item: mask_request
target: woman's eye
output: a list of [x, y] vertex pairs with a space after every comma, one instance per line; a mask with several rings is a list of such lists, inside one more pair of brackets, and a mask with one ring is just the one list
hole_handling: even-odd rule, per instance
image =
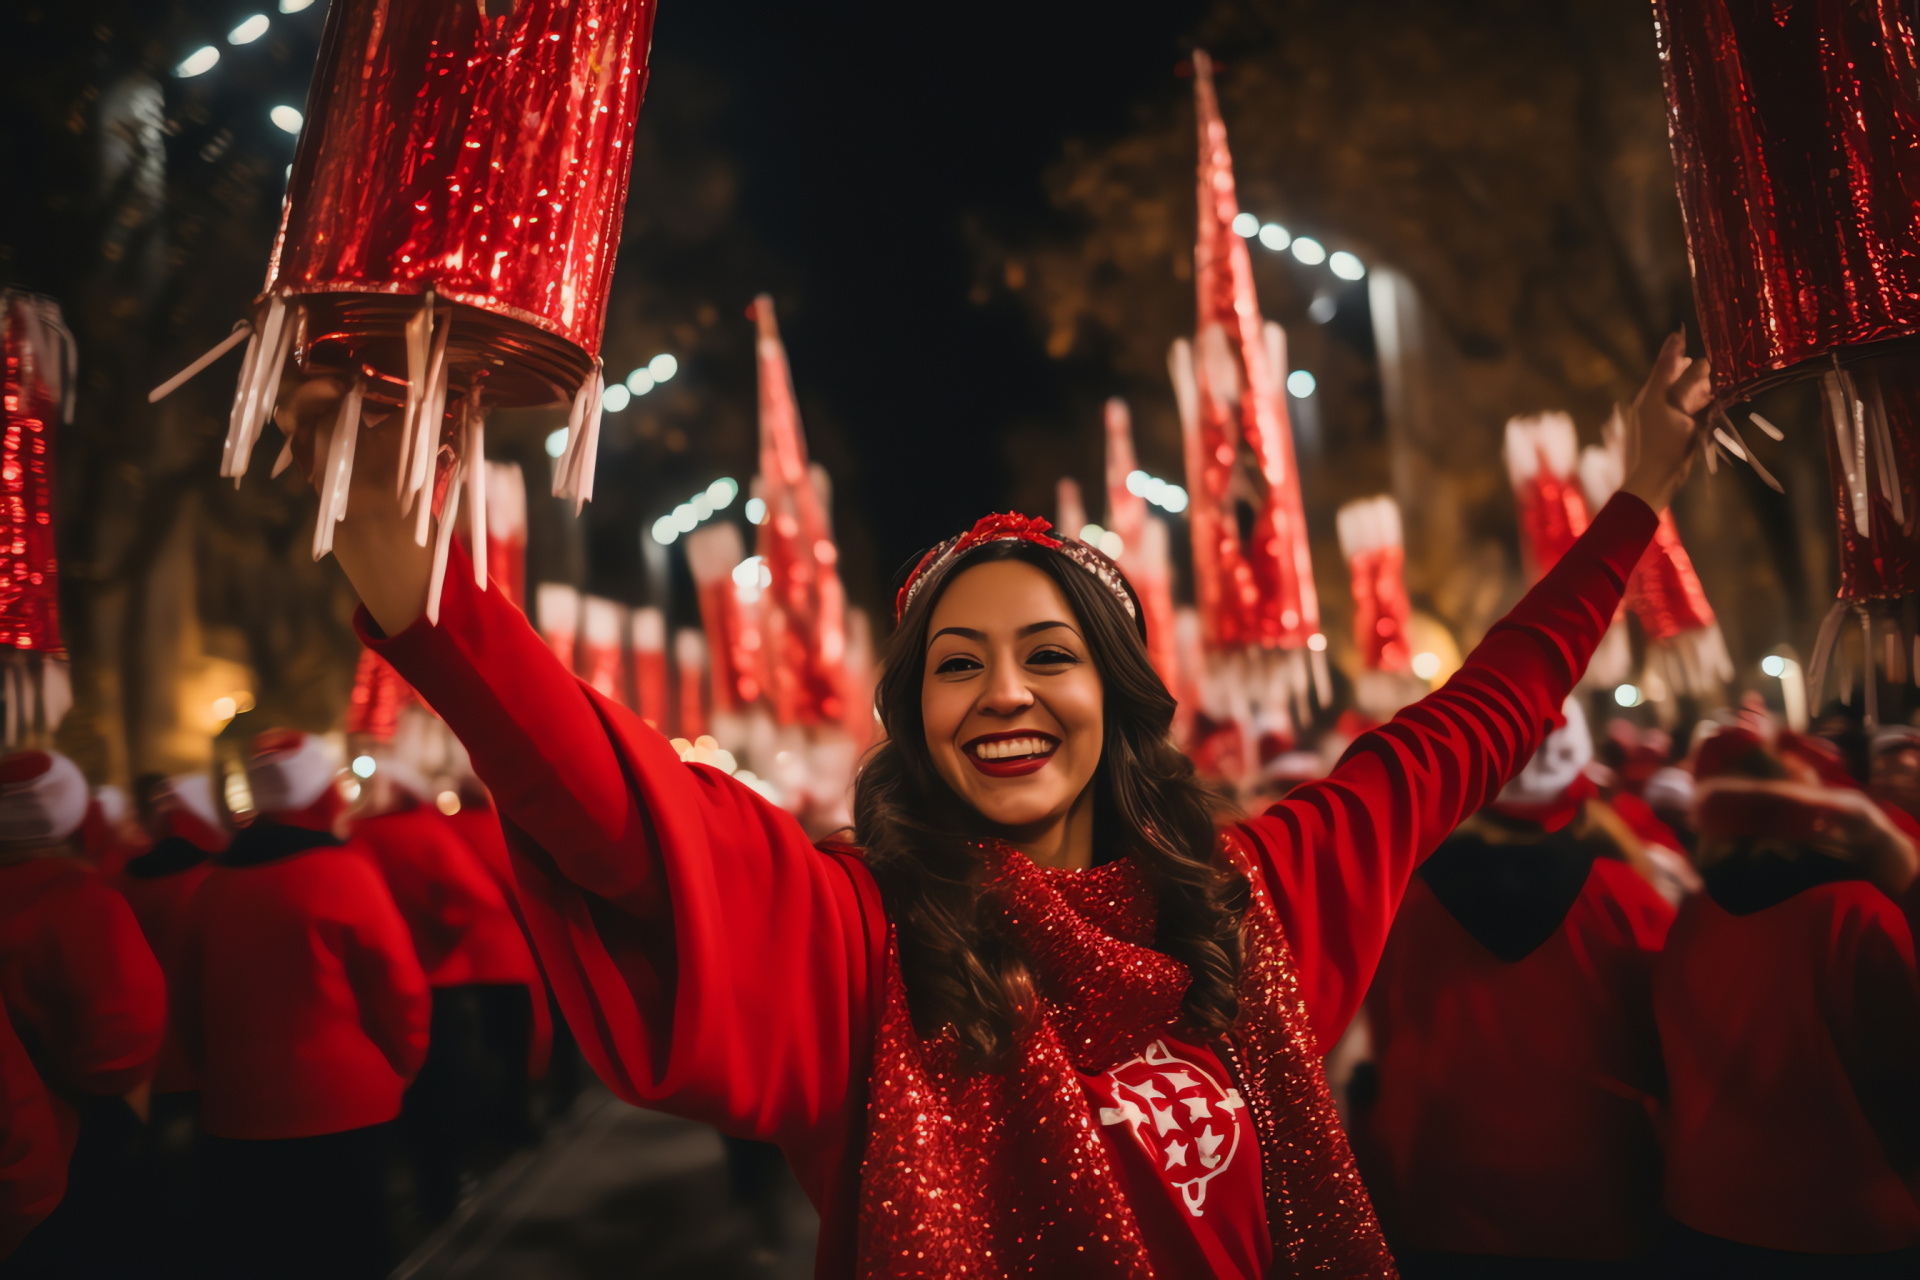
[[968, 655], [952, 655], [942, 660], [936, 667], [936, 674], [954, 673], [980, 669], [982, 664], [976, 659]]
[[1029, 658], [1029, 662], [1035, 665], [1058, 665], [1076, 662], [1074, 655], [1058, 648], [1044, 648], [1037, 651]]

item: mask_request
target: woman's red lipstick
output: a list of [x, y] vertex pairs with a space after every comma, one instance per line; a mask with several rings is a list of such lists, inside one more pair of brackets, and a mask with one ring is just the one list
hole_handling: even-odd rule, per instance
[[[1034, 773], [1045, 766], [1059, 746], [1059, 740], [1052, 735], [1033, 730], [1012, 730], [977, 737], [963, 745], [963, 754], [975, 768], [987, 776], [999, 778], [1019, 777]], [[1007, 743], [1015, 748], [1015, 753], [998, 755], [982, 758], [981, 750], [995, 748]], [[1028, 749], [1020, 750], [1020, 744], [1032, 744]]]

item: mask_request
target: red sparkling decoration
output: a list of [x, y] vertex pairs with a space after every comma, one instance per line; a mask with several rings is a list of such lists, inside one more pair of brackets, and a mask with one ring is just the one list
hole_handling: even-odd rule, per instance
[[0, 436], [0, 649], [64, 655], [58, 616], [58, 575], [53, 518], [53, 469], [52, 434], [60, 415], [58, 400], [40, 363], [56, 359], [52, 351], [40, 349], [30, 308], [49, 305], [8, 290], [4, 312], [4, 375], [3, 432]]
[[366, 363], [398, 382], [406, 378], [402, 328], [427, 290], [458, 305], [448, 363], [455, 388], [484, 371], [489, 405], [542, 404], [572, 396], [598, 355], [631, 166], [631, 139], [643, 92], [654, 0], [521, 0], [496, 17], [477, 2], [393, 7], [379, 0], [336, 0], [328, 18], [266, 289], [299, 295], [307, 310], [303, 357], [312, 368]]

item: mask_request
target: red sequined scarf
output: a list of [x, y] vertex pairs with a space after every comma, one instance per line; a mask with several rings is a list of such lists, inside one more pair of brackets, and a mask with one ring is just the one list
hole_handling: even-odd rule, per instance
[[[1189, 975], [1182, 964], [1152, 949], [1155, 904], [1136, 867], [1125, 860], [1079, 874], [1043, 870], [1008, 848], [990, 851], [991, 884], [1007, 925], [1031, 955], [1042, 995], [1041, 1013], [1002, 1072], [968, 1070], [950, 1038], [923, 1039], [913, 1030], [895, 948], [890, 944], [885, 1002], [874, 1061], [859, 1206], [859, 1264], [861, 1276], [945, 1280], [954, 1277], [1154, 1276], [1141, 1236], [1091, 1116], [1076, 1071], [1104, 1071], [1177, 1022]], [[1239, 1021], [1230, 1040], [1217, 1046], [1248, 1100], [1260, 1146], [1267, 1214], [1278, 1276], [1390, 1277], [1396, 1274], [1343, 1133], [1313, 1044], [1290, 951], [1262, 878], [1230, 833], [1221, 851], [1252, 883]]]

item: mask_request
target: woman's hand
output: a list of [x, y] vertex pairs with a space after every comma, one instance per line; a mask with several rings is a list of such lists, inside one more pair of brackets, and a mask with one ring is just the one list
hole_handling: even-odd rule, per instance
[[1621, 489], [1643, 499], [1657, 513], [1665, 508], [1688, 475], [1704, 425], [1700, 416], [1711, 401], [1710, 369], [1708, 360], [1686, 357], [1684, 329], [1669, 336], [1658, 355], [1648, 379], [1631, 406], [1627, 418], [1625, 477]]
[[[376, 623], [389, 636], [403, 631], [425, 611], [432, 561], [432, 546], [420, 547], [414, 540], [414, 518], [401, 512], [395, 489], [404, 414], [387, 409], [383, 419], [375, 416], [386, 407], [366, 404], [357, 442], [346, 517], [336, 528], [333, 547], [335, 555]], [[276, 424], [291, 437], [295, 468], [313, 484], [317, 465], [327, 457], [344, 388], [337, 380], [322, 377], [283, 381], [275, 414]]]

